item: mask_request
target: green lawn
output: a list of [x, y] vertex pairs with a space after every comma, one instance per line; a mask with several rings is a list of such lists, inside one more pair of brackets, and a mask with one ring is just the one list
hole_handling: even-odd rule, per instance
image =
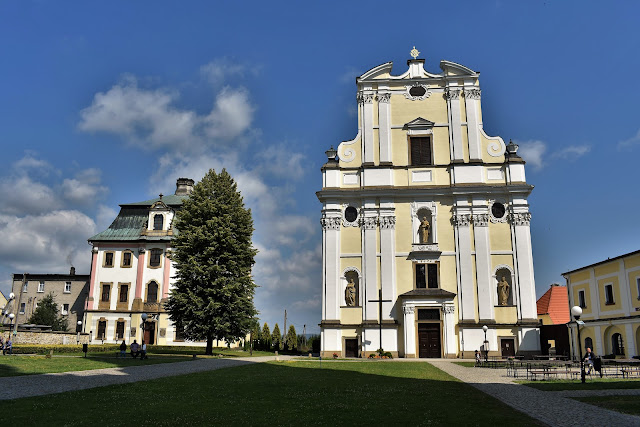
[[626, 396], [603, 396], [585, 397], [573, 398], [576, 400], [603, 408], [623, 413], [634, 415], [640, 415], [640, 396]]
[[538, 381], [517, 381], [520, 383], [539, 390], [546, 391], [577, 390], [594, 390], [617, 389], [640, 389], [640, 379], [627, 379], [623, 380], [619, 379], [600, 379], [594, 380], [592, 379], [583, 384], [582, 384], [580, 380], [560, 380]]
[[248, 365], [189, 375], [47, 396], [0, 402], [0, 413], [11, 414], [12, 423], [27, 425], [103, 425], [128, 426], [132, 424], [172, 426], [181, 425], [383, 425], [541, 425], [533, 419], [457, 380], [427, 363], [373, 362], [323, 362], [321, 369], [318, 362], [291, 361]]

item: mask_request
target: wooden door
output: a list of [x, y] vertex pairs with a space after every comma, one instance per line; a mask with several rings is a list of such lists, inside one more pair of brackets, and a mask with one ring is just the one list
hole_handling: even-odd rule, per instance
[[155, 339], [155, 323], [151, 322], [147, 322], [149, 323], [145, 323], [144, 338], [144, 342], [149, 345], [151, 345], [155, 344], [154, 337]]
[[442, 357], [441, 350], [440, 325], [436, 323], [418, 323], [418, 333], [419, 355], [420, 358], [438, 358]]
[[355, 339], [345, 339], [345, 356], [348, 357], [352, 357], [357, 358], [358, 356], [358, 340], [357, 338]]
[[506, 357], [515, 356], [515, 350], [514, 339], [501, 339], [501, 353], [502, 357]]

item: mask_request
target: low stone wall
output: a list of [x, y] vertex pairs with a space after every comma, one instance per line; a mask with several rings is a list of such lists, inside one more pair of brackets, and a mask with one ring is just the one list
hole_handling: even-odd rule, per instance
[[[77, 345], [78, 341], [78, 333], [43, 331], [18, 331], [16, 335], [13, 338], [13, 344], [42, 344], [65, 345]], [[89, 334], [83, 333], [79, 333], [79, 343], [82, 344], [89, 343]]]

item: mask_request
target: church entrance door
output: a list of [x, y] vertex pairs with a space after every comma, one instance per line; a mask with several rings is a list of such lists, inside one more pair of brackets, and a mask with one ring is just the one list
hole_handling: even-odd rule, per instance
[[510, 357], [515, 356], [515, 352], [514, 339], [503, 339], [505, 338], [501, 339], [501, 353], [502, 357]]
[[357, 338], [355, 339], [345, 339], [345, 355], [346, 357], [350, 357], [357, 358], [358, 356], [358, 340]]
[[151, 345], [155, 344], [155, 322], [147, 322], [146, 324], [145, 322], [144, 338], [144, 342], [149, 345]]
[[440, 324], [436, 323], [418, 323], [419, 358], [441, 358], [441, 341]]

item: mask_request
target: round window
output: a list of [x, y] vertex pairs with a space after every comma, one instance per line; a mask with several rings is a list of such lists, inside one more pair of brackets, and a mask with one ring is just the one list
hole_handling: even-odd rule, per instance
[[492, 204], [491, 210], [492, 214], [495, 218], [500, 219], [504, 217], [506, 211], [505, 206], [501, 203], [496, 202]]
[[349, 222], [353, 222], [357, 219], [358, 215], [358, 212], [356, 208], [352, 206], [350, 206], [345, 209], [345, 219]]
[[410, 88], [409, 93], [412, 97], [421, 97], [425, 95], [426, 93], [426, 89], [422, 86], [414, 86]]

